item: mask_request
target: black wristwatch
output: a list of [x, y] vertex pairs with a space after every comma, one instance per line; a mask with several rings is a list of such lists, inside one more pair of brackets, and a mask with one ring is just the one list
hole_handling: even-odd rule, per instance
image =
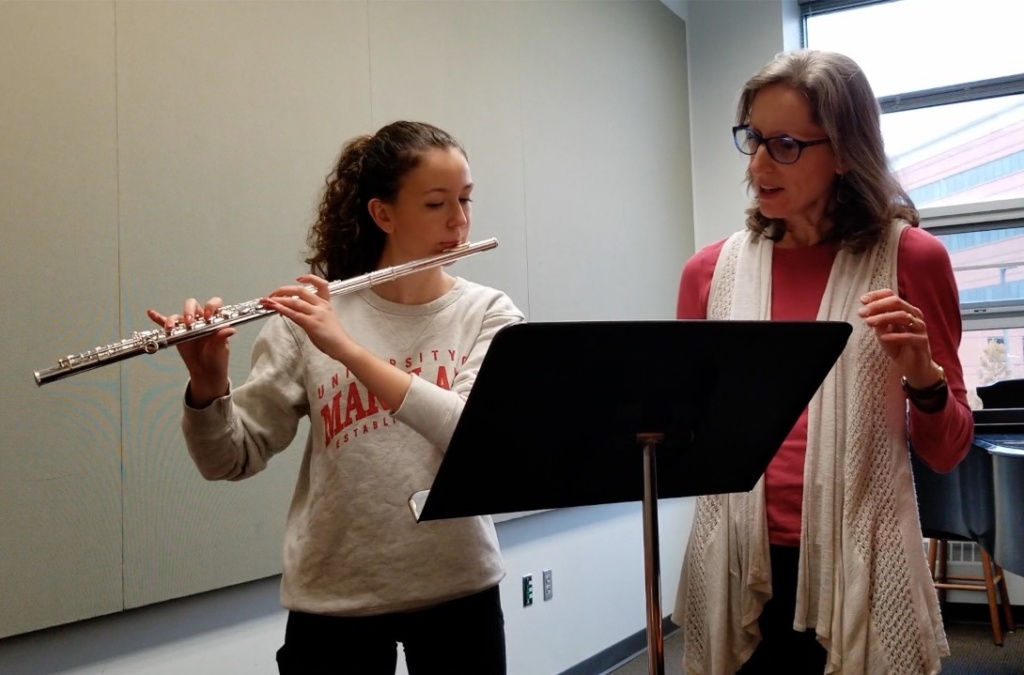
[[942, 366], [936, 365], [939, 372], [939, 380], [934, 384], [921, 388], [915, 388], [908, 383], [906, 376], [901, 377], [901, 384], [909, 399], [918, 409], [928, 412], [934, 412], [945, 406], [948, 390], [946, 376]]

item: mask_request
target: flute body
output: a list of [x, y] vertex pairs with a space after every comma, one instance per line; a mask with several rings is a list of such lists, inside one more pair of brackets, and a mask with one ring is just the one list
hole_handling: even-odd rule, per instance
[[[57, 365], [33, 372], [38, 386], [106, 365], [114, 363], [142, 354], [151, 354], [183, 342], [204, 337], [224, 327], [239, 325], [260, 319], [276, 313], [263, 307], [257, 298], [243, 303], [223, 306], [208, 319], [197, 319], [189, 327], [180, 322], [170, 329], [156, 329], [133, 332], [130, 337], [117, 342], [60, 358]], [[449, 263], [477, 253], [495, 248], [498, 244], [497, 239], [491, 238], [449, 249], [436, 255], [373, 271], [353, 278], [331, 282], [327, 287], [331, 296], [353, 293], [413, 273]]]

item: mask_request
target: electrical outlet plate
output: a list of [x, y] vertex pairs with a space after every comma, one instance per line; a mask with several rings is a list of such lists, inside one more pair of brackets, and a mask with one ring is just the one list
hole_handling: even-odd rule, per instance
[[553, 597], [552, 571], [548, 569], [542, 571], [543, 589], [543, 597], [544, 601], [550, 601]]

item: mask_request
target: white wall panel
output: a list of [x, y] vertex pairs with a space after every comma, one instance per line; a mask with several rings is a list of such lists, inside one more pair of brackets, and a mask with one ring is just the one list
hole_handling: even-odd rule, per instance
[[523, 3], [523, 123], [532, 320], [625, 320], [674, 318], [676, 288], [683, 262], [692, 252], [684, 25], [665, 7], [634, 3], [551, 3]]
[[5, 318], [0, 356], [0, 588], [0, 637], [121, 609], [121, 518], [118, 383], [116, 370], [37, 388], [32, 371], [57, 365], [58, 357], [106, 343], [118, 330], [118, 248], [113, 5], [109, 3], [0, 2], [0, 193], [0, 269], [6, 290], [0, 295], [0, 314]]
[[440, 0], [418, 0], [410, 2], [370, 2], [370, 11], [373, 129], [401, 118], [431, 122], [457, 137], [468, 151], [474, 183], [472, 240], [498, 237], [499, 248], [458, 262], [452, 269], [452, 273], [504, 290], [529, 317], [528, 271], [523, 190], [523, 138], [521, 130], [520, 80], [521, 76], [519, 22], [522, 2], [455, 2]]
[[[229, 304], [255, 299], [302, 274], [307, 229], [314, 219], [321, 188], [343, 141], [369, 127], [366, 6], [361, 3], [147, 2], [118, 4], [119, 181], [121, 189], [121, 240], [122, 310], [127, 331], [151, 328], [144, 310], [180, 311], [184, 298], [220, 296]], [[178, 355], [171, 350], [126, 362], [123, 369], [125, 548], [125, 605], [133, 607], [279, 573], [284, 522], [302, 451], [306, 425], [288, 451], [273, 460], [263, 474], [239, 483], [207, 482], [199, 476], [184, 446], [180, 429], [181, 397], [187, 376]], [[247, 375], [251, 345], [263, 323], [242, 326], [232, 341], [232, 377], [239, 384]]]

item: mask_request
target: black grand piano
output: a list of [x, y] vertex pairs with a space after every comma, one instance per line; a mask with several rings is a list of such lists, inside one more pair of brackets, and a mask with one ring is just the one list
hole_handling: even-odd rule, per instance
[[991, 550], [993, 559], [1006, 570], [1024, 576], [1024, 380], [1006, 380], [978, 388], [977, 392], [983, 403], [983, 409], [974, 411], [975, 435], [973, 446], [988, 453], [991, 460], [993, 539]]
[[[984, 408], [974, 411], [975, 433], [967, 457], [952, 471], [943, 475], [935, 472], [911, 455], [923, 534], [928, 539], [976, 542], [996, 564], [997, 582], [1006, 603], [1006, 586], [1001, 574], [1003, 570], [1024, 576], [1024, 380], [1006, 380], [976, 389]], [[991, 593], [989, 601], [995, 642], [1002, 645], [1002, 632], [998, 625], [999, 620]], [[960, 583], [936, 583], [937, 588], [966, 588]], [[1008, 628], [1013, 631], [1014, 625], [1008, 606], [1004, 606]], [[935, 570], [935, 553], [930, 550], [930, 566]], [[966, 587], [972, 590], [986, 590], [984, 585]], [[959, 577], [957, 581], [971, 580], [977, 577]]]
[[976, 389], [984, 407], [974, 411], [975, 434], [970, 451], [958, 467], [948, 474], [937, 474], [914, 457], [912, 461], [923, 528], [928, 536], [974, 541], [984, 548], [1002, 568], [1024, 577], [1024, 380], [1006, 380]]

